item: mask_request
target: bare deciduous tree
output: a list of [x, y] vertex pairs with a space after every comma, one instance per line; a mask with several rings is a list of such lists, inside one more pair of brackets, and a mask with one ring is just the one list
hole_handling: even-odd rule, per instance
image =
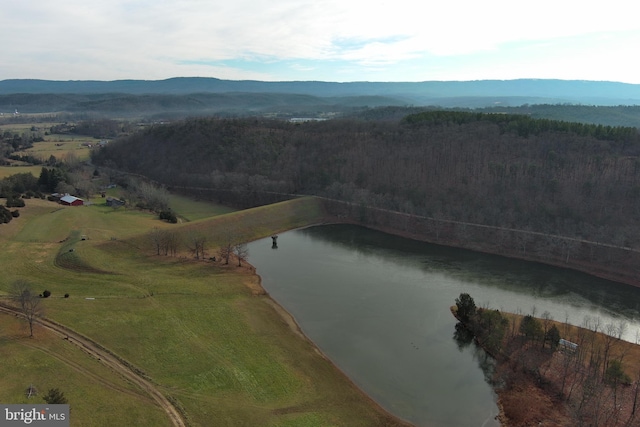
[[[165, 255], [169, 253], [175, 257], [180, 246], [181, 240], [180, 236], [177, 231], [173, 230], [166, 230], [165, 243], [166, 241], [166, 250]], [[204, 258], [204, 252], [203, 255]], [[204, 250], [204, 245], [203, 248]]]
[[[181, 243], [180, 235], [175, 230], [161, 229], [154, 227], [151, 231], [149, 236], [157, 255], [168, 255], [175, 256]], [[200, 249], [204, 249], [203, 245], [198, 248]], [[204, 256], [200, 251], [198, 254]]]
[[543, 336], [542, 345], [543, 349], [544, 347], [548, 337], [548, 333], [553, 320], [553, 318], [550, 313], [549, 311], [544, 311], [542, 315]]
[[156, 250], [156, 254], [160, 256], [163, 245], [163, 231], [156, 227], [154, 227], [150, 233], [150, 239], [153, 244], [153, 245]]
[[640, 392], [640, 371], [638, 371], [636, 375], [634, 386], [633, 397], [633, 404], [631, 414], [629, 419], [629, 423], [630, 422], [635, 418], [636, 414], [637, 405], [639, 392]]
[[234, 244], [233, 236], [229, 233], [225, 233], [222, 238], [222, 242], [219, 251], [220, 258], [225, 260], [225, 265], [229, 264], [230, 257], [233, 254]]
[[207, 241], [207, 237], [201, 233], [195, 232], [190, 234], [188, 238], [189, 244], [189, 248], [194, 255], [196, 259], [200, 259], [200, 258], [204, 259], [205, 255], [205, 248]]
[[11, 294], [12, 300], [15, 302], [27, 321], [29, 326], [30, 333], [30, 337], [33, 337], [33, 328], [36, 317], [38, 317], [42, 314], [41, 299], [32, 289], [31, 284], [24, 280], [18, 280], [12, 284]]
[[604, 355], [603, 366], [603, 377], [609, 367], [609, 362], [612, 351], [616, 343], [620, 341], [620, 337], [622, 333], [616, 325], [612, 323], [608, 323], [605, 327], [603, 338], [604, 338]]
[[246, 244], [247, 243], [239, 243], [235, 245], [233, 251], [236, 256], [238, 260], [238, 267], [241, 267], [241, 263], [247, 259], [248, 255], [248, 248]]

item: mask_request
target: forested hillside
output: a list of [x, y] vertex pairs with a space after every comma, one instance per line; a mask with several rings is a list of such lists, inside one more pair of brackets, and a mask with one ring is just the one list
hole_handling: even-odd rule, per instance
[[640, 127], [640, 106], [636, 105], [624, 106], [605, 106], [583, 105], [555, 104], [538, 104], [536, 105], [525, 105], [514, 107], [496, 107], [486, 108], [478, 111], [493, 113], [525, 114], [533, 118], [542, 118], [569, 121], [593, 124], [598, 124], [615, 126]]
[[478, 112], [490, 114], [498, 114], [525, 115], [534, 119], [546, 119], [607, 126], [619, 126], [640, 128], [640, 106], [604, 106], [561, 104], [540, 104], [528, 105], [514, 107], [502, 106], [495, 106], [484, 108], [463, 108], [419, 107], [391, 106], [362, 109], [344, 116], [346, 117], [364, 120], [399, 120], [408, 115], [426, 111], [441, 110], [445, 109], [453, 111], [470, 112]]
[[434, 111], [411, 115], [399, 121], [379, 121], [337, 120], [296, 124], [255, 119], [194, 119], [171, 125], [158, 125], [109, 145], [94, 154], [94, 163], [144, 175], [170, 186], [209, 187], [257, 192], [264, 191], [320, 195], [377, 207], [439, 218], [553, 234], [624, 246], [637, 246], [640, 242], [640, 230], [637, 219], [640, 211], [640, 138], [637, 129], [532, 119], [525, 116]]

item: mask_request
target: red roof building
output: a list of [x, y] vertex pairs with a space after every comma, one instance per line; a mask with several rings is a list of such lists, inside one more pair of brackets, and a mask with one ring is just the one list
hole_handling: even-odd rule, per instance
[[84, 202], [82, 199], [72, 196], [68, 195], [64, 195], [66, 196], [60, 198], [60, 203], [64, 205], [71, 206], [80, 206], [84, 204]]

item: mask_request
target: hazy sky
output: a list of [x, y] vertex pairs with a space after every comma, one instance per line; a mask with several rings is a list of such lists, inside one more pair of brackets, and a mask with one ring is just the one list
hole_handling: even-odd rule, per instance
[[180, 76], [218, 77], [224, 79], [359, 81], [401, 81], [545, 78], [603, 80], [640, 83], [640, 23], [634, 3], [628, 0], [610, 0], [603, 2], [564, 0], [521, 2], [510, 0], [443, 0], [439, 1], [397, 0], [226, 0], [11, 0], [0, 3], [0, 79], [25, 78], [72, 80], [161, 79]]

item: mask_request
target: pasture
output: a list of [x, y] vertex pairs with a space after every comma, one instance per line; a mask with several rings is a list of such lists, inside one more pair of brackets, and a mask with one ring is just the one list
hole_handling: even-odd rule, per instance
[[[147, 425], [170, 426], [170, 422], [162, 410], [153, 404], [146, 394], [73, 345], [50, 332], [43, 330], [37, 330], [36, 339], [25, 338], [26, 324], [13, 316], [2, 314], [0, 318], [2, 329], [0, 336], [0, 356], [3, 362], [0, 371], [2, 373], [0, 401], [15, 403], [44, 403], [42, 397], [50, 388], [61, 388], [66, 398], [71, 402], [82, 402], [81, 406], [73, 404], [72, 421], [71, 425], [94, 426], [111, 426], [116, 418], [119, 425], [137, 425], [140, 419], [149, 420]], [[28, 389], [33, 385], [35, 394], [28, 398]], [[96, 417], [96, 414], [112, 414], [111, 425], [106, 415]]]
[[43, 166], [0, 166], [0, 179], [3, 179], [9, 176], [21, 173], [30, 173], [37, 178], [39, 177]]
[[[43, 200], [29, 199], [19, 218], [0, 227], [0, 264], [13, 266], [0, 277], [0, 298], [9, 291], [12, 282], [21, 278], [29, 280], [36, 291], [51, 290], [52, 296], [42, 301], [47, 317], [84, 334], [131, 364], [183, 410], [190, 426], [308, 426], [347, 425], [351, 426], [400, 425], [366, 397], [307, 340], [300, 337], [261, 288], [252, 268], [193, 259], [184, 249], [177, 257], [155, 256], [148, 234], [156, 227], [173, 229], [183, 235], [196, 231], [208, 235], [208, 253], [215, 254], [221, 234], [230, 230], [248, 240], [321, 221], [324, 213], [315, 199], [305, 198], [249, 210], [208, 217], [225, 209], [182, 200], [177, 214], [194, 221], [171, 225], [141, 211], [109, 208], [99, 203], [82, 207], [65, 207]], [[170, 425], [167, 417], [144, 393], [95, 361], [37, 326], [31, 339], [24, 329], [26, 323], [0, 313], [0, 354], [4, 363], [0, 365], [0, 402], [23, 402], [22, 392], [32, 383], [41, 390], [56, 387], [66, 393], [72, 408], [71, 426], [111, 426], [115, 418], [127, 425], [147, 426]], [[87, 390], [97, 380], [100, 387]]]
[[82, 144], [94, 144], [98, 141], [90, 137], [73, 135], [62, 135], [52, 134], [44, 137], [44, 141], [34, 143], [33, 147], [21, 152], [15, 154], [27, 154], [45, 160], [49, 159], [53, 155], [56, 159], [61, 160], [69, 159], [73, 156], [76, 160], [85, 160], [89, 159], [91, 148]]
[[94, 145], [99, 141], [89, 136], [69, 134], [49, 134], [48, 132], [51, 127], [60, 123], [49, 122], [35, 123], [4, 123], [0, 118], [0, 134], [6, 133], [19, 135], [36, 133], [41, 135], [45, 141], [35, 142], [32, 147], [26, 150], [17, 152], [14, 154], [23, 155], [32, 155], [45, 161], [52, 155], [59, 160], [63, 160], [72, 157], [79, 160], [87, 160], [90, 155], [90, 149], [86, 144]]

